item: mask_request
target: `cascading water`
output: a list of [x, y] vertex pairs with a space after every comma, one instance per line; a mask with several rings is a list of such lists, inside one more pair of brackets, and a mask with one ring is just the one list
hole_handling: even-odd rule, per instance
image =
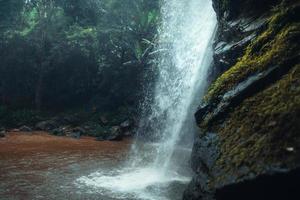
[[[212, 6], [211, 0], [162, 0], [161, 6], [162, 22], [159, 32], [158, 63], [158, 72], [153, 100], [151, 107], [151, 112], [144, 116], [139, 131], [141, 132], [147, 130], [146, 134], [152, 137], [152, 142], [137, 141], [134, 145], [130, 162], [121, 168], [107, 171], [101, 170], [86, 177], [82, 177], [76, 182], [95, 188], [108, 196], [108, 199], [151, 199], [155, 200], [164, 199], [174, 199], [180, 197], [179, 195], [171, 197], [168, 193], [174, 193], [172, 183], [186, 183], [191, 179], [185, 167], [181, 165], [183, 159], [182, 155], [190, 155], [191, 143], [193, 135], [193, 129], [188, 127], [194, 127], [194, 122], [192, 114], [195, 110], [194, 99], [199, 98], [204, 89], [208, 68], [211, 61], [212, 53], [210, 47], [217, 21]], [[183, 144], [179, 141], [187, 141]], [[184, 154], [185, 150], [190, 153]]]

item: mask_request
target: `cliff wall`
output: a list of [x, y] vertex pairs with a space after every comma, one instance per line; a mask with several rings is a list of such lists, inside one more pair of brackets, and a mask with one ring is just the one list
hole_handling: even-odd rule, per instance
[[195, 175], [184, 195], [184, 200], [213, 199], [298, 199], [291, 195], [300, 194], [297, 190], [300, 180], [300, 65], [299, 61], [300, 51], [299, 45], [300, 37], [300, 2], [296, 0], [285, 1], [269, 0], [213, 0], [213, 5], [218, 17], [219, 26], [214, 46], [214, 61], [211, 74], [213, 81], [195, 116], [201, 130], [195, 142], [192, 155], [192, 165]]

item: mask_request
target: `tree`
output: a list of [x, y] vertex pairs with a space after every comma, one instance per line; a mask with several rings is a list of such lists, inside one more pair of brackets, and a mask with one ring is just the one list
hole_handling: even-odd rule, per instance
[[[0, 36], [0, 57], [1, 61], [0, 70], [0, 94], [3, 104], [18, 107], [27, 107], [31, 106], [38, 110], [51, 108], [66, 109], [72, 106], [76, 107], [93, 102], [99, 97], [113, 108], [123, 105], [140, 92], [143, 74], [148, 67], [149, 57], [155, 41], [156, 28], [159, 17], [157, 9], [157, 1], [135, 0], [28, 0], [14, 0], [6, 1], [0, 0], [1, 6], [6, 5], [0, 8], [0, 15], [7, 16], [3, 21], [8, 25], [12, 20], [15, 25], [6, 27]], [[20, 3], [18, 7], [13, 7], [15, 1]]]

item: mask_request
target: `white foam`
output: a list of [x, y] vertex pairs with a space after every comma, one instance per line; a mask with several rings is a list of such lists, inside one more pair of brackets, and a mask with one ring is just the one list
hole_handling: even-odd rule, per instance
[[186, 183], [190, 181], [190, 177], [181, 176], [175, 172], [170, 172], [164, 175], [159, 169], [149, 168], [144, 168], [132, 169], [128, 168], [128, 169], [119, 170], [111, 172], [103, 172], [99, 171], [91, 174], [88, 176], [84, 176], [80, 178], [76, 181], [78, 186], [86, 186], [94, 189], [103, 194], [107, 194], [107, 190], [112, 197], [121, 199], [130, 196], [143, 199], [151, 199], [155, 200], [162, 199], [166, 199], [162, 196], [158, 197], [149, 190], [151, 186], [166, 186], [174, 181], [179, 182]]

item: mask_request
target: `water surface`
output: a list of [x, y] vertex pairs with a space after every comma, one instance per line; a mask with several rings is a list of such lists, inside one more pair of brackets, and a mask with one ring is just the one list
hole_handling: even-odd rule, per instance
[[11, 133], [5, 138], [0, 139], [0, 200], [28, 200], [45, 199], [49, 200], [72, 199], [102, 199], [107, 200], [114, 199], [104, 196], [98, 192], [87, 187], [78, 186], [76, 182], [77, 179], [95, 172], [108, 171], [115, 169], [120, 165], [126, 157], [129, 148], [131, 144], [131, 140], [125, 140], [121, 142], [99, 142], [87, 137], [80, 140], [62, 137], [57, 137], [51, 136], [45, 133], [36, 132], [31, 134], [25, 133]]

